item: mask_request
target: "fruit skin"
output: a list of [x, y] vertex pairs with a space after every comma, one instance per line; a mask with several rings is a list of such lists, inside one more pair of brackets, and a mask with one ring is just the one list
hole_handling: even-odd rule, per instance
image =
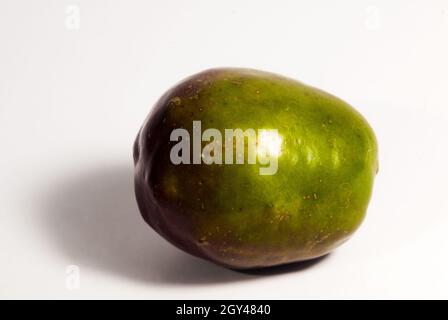
[[[376, 138], [371, 128], [363, 117], [348, 104], [329, 94], [291, 79], [271, 73], [249, 69], [222, 68], [207, 70], [182, 81], [162, 96], [140, 130], [134, 145], [135, 189], [138, 205], [144, 220], [163, 237], [179, 248], [194, 255], [234, 269], [245, 269], [265, 267], [312, 259], [326, 254], [347, 240], [362, 222], [371, 196], [374, 178], [378, 168]], [[185, 128], [192, 134], [192, 120], [202, 120], [202, 129], [216, 128], [223, 132], [225, 128], [277, 129], [282, 138], [282, 152], [278, 159], [278, 172], [274, 175], [259, 175], [259, 164], [225, 165], [188, 164], [173, 165], [169, 157], [171, 147], [178, 142], [170, 142], [170, 132], [176, 128]]]

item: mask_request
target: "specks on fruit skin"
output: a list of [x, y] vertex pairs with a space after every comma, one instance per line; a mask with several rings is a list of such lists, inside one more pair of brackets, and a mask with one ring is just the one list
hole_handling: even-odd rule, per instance
[[207, 238], [208, 237], [205, 236], [201, 237], [198, 241], [199, 245], [201, 246], [205, 246], [209, 245], [209, 241], [208, 243]]
[[176, 96], [172, 98], [171, 98], [169, 102], [171, 104], [176, 106], [180, 106], [182, 102], [181, 98], [177, 96]]
[[[349, 238], [360, 224], [365, 213], [370, 196], [376, 164], [377, 148], [373, 133], [363, 118], [342, 101], [321, 91], [289, 79], [268, 73], [245, 69], [214, 69], [192, 76], [166, 93], [155, 106], [153, 113], [142, 129], [134, 150], [136, 169], [136, 194], [143, 217], [156, 231], [176, 246], [192, 254], [231, 268], [244, 269], [269, 266], [305, 260], [324, 255]], [[219, 129], [239, 127], [250, 128], [277, 128], [284, 139], [278, 173], [272, 177], [260, 177], [255, 167], [217, 165], [175, 166], [169, 163], [169, 134], [173, 128], [191, 129], [193, 120], [202, 120], [202, 125]]]
[[244, 82], [240, 79], [230, 79], [232, 80], [227, 80], [232, 84], [238, 86], [242, 85], [243, 83]]

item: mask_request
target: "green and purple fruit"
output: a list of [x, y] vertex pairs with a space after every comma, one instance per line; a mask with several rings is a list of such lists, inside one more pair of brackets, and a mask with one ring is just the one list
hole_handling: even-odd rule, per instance
[[[145, 221], [163, 237], [179, 248], [191, 254], [231, 268], [244, 269], [265, 267], [312, 259], [326, 254], [348, 239], [360, 225], [365, 215], [372, 191], [373, 183], [378, 167], [376, 139], [370, 126], [360, 114], [345, 102], [327, 93], [294, 80], [270, 73], [248, 69], [223, 69], [206, 70], [181, 82], [162, 96], [140, 130], [134, 146], [135, 174], [135, 190], [139, 208]], [[199, 120], [203, 131], [213, 127], [225, 136], [225, 129], [258, 130], [276, 130], [275, 149], [265, 148], [278, 167], [269, 174], [261, 174], [266, 162], [248, 163], [249, 146], [245, 145], [244, 163], [225, 164], [224, 143], [215, 145], [222, 148], [222, 163], [186, 162], [174, 164], [170, 155], [180, 140], [173, 141], [172, 134], [175, 129], [182, 129], [189, 134], [189, 150], [182, 149], [181, 156], [194, 157], [195, 147], [193, 122]], [[200, 153], [211, 142], [199, 141]], [[236, 140], [232, 141], [233, 156], [237, 157]], [[256, 148], [264, 147], [259, 135]]]

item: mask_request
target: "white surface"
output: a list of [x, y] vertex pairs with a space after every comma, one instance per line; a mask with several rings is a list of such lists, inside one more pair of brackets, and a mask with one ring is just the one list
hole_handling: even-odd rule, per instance
[[[448, 2], [444, 1], [183, 1], [2, 0], [0, 4], [0, 125], [0, 298], [9, 298], [399, 298], [448, 298], [447, 180], [448, 92]], [[346, 100], [362, 112], [376, 131], [380, 147], [380, 170], [366, 221], [355, 236], [327, 258], [306, 269], [271, 275], [246, 275], [227, 270], [189, 256], [167, 244], [141, 221], [133, 195], [131, 148], [135, 135], [154, 102], [166, 89], [184, 77], [216, 65], [250, 67], [284, 74], [328, 91]], [[65, 283], [73, 277], [65, 271], [70, 264], [80, 268], [80, 289], [70, 291]], [[80, 9], [79, 30], [76, 21], [76, 8]]]

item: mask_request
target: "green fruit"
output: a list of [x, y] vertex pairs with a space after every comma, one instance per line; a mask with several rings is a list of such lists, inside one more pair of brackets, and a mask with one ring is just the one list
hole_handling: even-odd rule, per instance
[[[376, 140], [372, 130], [364, 118], [348, 104], [325, 92], [279, 75], [248, 69], [211, 69], [193, 76], [181, 82], [162, 96], [139, 132], [134, 148], [135, 170], [135, 188], [138, 205], [145, 221], [161, 235], [176, 246], [194, 255], [231, 268], [242, 269], [265, 267], [312, 259], [326, 254], [349, 238], [362, 222], [371, 196], [374, 177], [378, 169]], [[248, 163], [249, 142], [244, 149], [246, 160], [241, 164], [207, 164], [202, 161], [198, 164], [174, 164], [170, 154], [179, 141], [171, 141], [170, 137], [174, 129], [184, 128], [190, 135], [190, 147], [194, 144], [193, 121], [201, 121], [202, 131], [214, 127], [224, 135], [225, 129], [253, 129], [260, 134], [257, 129], [278, 129], [277, 150], [268, 150], [271, 160], [277, 160], [278, 169], [270, 174], [260, 174], [266, 163]], [[256, 148], [261, 148], [263, 143], [259, 139]], [[235, 144], [231, 144], [231, 149], [236, 155]], [[202, 142], [201, 149], [210, 142]]]

